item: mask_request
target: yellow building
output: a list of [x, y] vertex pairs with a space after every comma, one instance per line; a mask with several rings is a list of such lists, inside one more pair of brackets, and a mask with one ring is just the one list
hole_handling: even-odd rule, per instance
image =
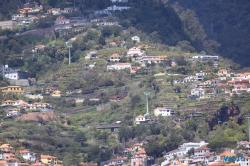
[[46, 164], [50, 165], [54, 165], [57, 164], [57, 157], [48, 155], [41, 155], [41, 161], [42, 163], [48, 165]]
[[1, 92], [4, 94], [6, 94], [10, 92], [18, 94], [24, 94], [24, 92], [21, 86], [10, 86], [6, 87], [0, 87]]
[[58, 90], [56, 90], [56, 92], [55, 90], [51, 96], [54, 97], [61, 97], [61, 92]]

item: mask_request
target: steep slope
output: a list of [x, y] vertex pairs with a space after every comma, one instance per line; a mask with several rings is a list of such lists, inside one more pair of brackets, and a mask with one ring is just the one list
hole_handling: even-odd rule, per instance
[[207, 1], [191, 0], [188, 1], [184, 0], [169, 0], [173, 4], [177, 2], [178, 4], [186, 9], [194, 10], [198, 17], [200, 22], [203, 26], [205, 31], [209, 38], [218, 41], [221, 45], [219, 51], [224, 57], [230, 58], [241, 64], [245, 66], [249, 66], [250, 54], [250, 49], [249, 45], [250, 41], [250, 33], [249, 35], [250, 27], [250, 2], [246, 0], [234, 1], [236, 0], [221, 1], [211, 0]]

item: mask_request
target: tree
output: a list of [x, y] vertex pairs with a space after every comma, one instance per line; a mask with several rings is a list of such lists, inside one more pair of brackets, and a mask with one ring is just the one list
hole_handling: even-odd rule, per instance
[[146, 153], [148, 156], [152, 156], [156, 158], [161, 157], [164, 155], [162, 154], [164, 151], [163, 147], [160, 145], [158, 140], [157, 139], [153, 139], [149, 141], [145, 148], [146, 152]]
[[134, 108], [137, 103], [141, 102], [141, 97], [138, 95], [136, 95], [131, 98], [132, 108]]
[[185, 40], [181, 41], [179, 41], [176, 46], [176, 47], [180, 47], [183, 51], [187, 51], [192, 53], [193, 52], [195, 51], [195, 48], [191, 46], [190, 42], [189, 42]]

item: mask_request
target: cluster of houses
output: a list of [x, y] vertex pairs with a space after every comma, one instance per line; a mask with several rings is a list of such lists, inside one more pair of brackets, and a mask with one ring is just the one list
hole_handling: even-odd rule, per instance
[[[17, 150], [9, 144], [6, 144], [2, 142], [0, 142], [0, 152], [1, 150], [0, 159], [0, 165], [3, 166], [13, 166], [37, 166], [54, 165], [60, 166], [60, 161], [58, 161], [57, 157], [48, 155], [42, 155], [44, 154], [38, 155], [35, 153], [26, 149], [23, 149]], [[22, 156], [23, 160], [21, 160], [15, 156]]]
[[237, 143], [239, 148], [239, 146], [243, 146], [243, 147], [248, 150], [243, 150], [225, 149], [225, 151], [221, 153], [217, 154], [216, 152], [211, 150], [207, 145], [208, 143], [202, 141], [198, 143], [193, 142], [185, 143], [180, 146], [176, 149], [168, 152], [164, 154], [164, 160], [161, 164], [161, 166], [167, 166], [165, 165], [176, 166], [194, 166], [198, 165], [215, 166], [245, 166], [250, 165], [250, 157], [247, 155], [248, 153], [249, 146], [250, 142], [245, 141], [239, 142]]
[[[153, 158], [148, 156], [147, 155], [145, 149], [143, 147], [143, 143], [137, 143], [132, 146], [133, 147], [125, 148], [124, 152], [123, 150], [123, 155], [114, 159], [102, 162], [100, 165], [103, 166], [120, 165], [127, 165], [136, 166], [147, 165], [148, 161], [149, 161], [153, 160], [154, 162]], [[130, 163], [126, 163], [126, 161], [130, 156]]]
[[3, 108], [7, 108], [6, 118], [7, 117], [15, 117], [20, 115], [21, 114], [21, 110], [34, 111], [49, 111], [53, 110], [53, 107], [48, 103], [34, 102], [36, 103], [28, 103], [22, 100], [5, 100], [1, 106]]
[[[166, 60], [167, 56], [150, 56], [146, 55], [146, 52], [136, 47], [133, 47], [129, 49], [125, 57], [127, 58], [131, 58], [132, 61], [137, 63], [141, 65], [139, 66], [132, 66], [131, 63], [125, 62], [127, 63], [119, 63], [119, 62], [123, 56], [116, 53], [110, 56], [109, 61], [112, 62], [116, 62], [115, 64], [107, 66], [107, 70], [116, 70], [129, 69], [132, 74], [136, 72], [136, 70], [142, 69], [140, 68], [142, 67], [146, 67], [146, 64], [156, 63], [160, 63]], [[138, 38], [136, 38], [137, 36], [133, 37], [132, 38], [132, 39], [135, 38], [135, 40], [141, 40]]]
[[[228, 70], [224, 69], [220, 69], [217, 73], [218, 77], [210, 80], [203, 81], [204, 77], [207, 73], [202, 72], [196, 73], [196, 76], [191, 76], [184, 78], [184, 80], [180, 83], [193, 82], [195, 81], [199, 83], [197, 83], [195, 88], [191, 90], [191, 95], [187, 96], [190, 98], [194, 97], [195, 98], [205, 98], [216, 97], [218, 93], [223, 93], [227, 94], [231, 96], [235, 94], [240, 95], [244, 93], [249, 93], [250, 91], [250, 72], [246, 72], [237, 74], [233, 73], [229, 73]], [[218, 92], [214, 90], [218, 87], [220, 87], [220, 91]], [[205, 93], [208, 88], [210, 89], [210, 93]]]
[[[207, 148], [208, 143], [203, 141], [198, 142], [192, 142], [184, 143], [177, 148], [171, 151], [164, 153], [163, 158], [164, 159], [162, 163], [159, 164], [162, 166], [195, 166], [199, 165], [212, 166], [245, 166], [250, 165], [250, 158], [248, 155], [248, 151], [250, 148], [250, 142], [244, 141], [238, 142], [236, 146], [242, 146], [247, 150], [242, 150], [226, 149], [221, 153], [217, 153], [208, 147]], [[122, 155], [114, 159], [102, 162], [100, 165], [102, 166], [121, 165], [129, 165], [133, 166], [148, 165], [152, 165], [156, 164], [154, 158], [150, 156], [147, 156], [143, 143], [137, 143], [132, 146], [133, 147], [125, 148]], [[128, 161], [128, 156], [130, 159], [129, 163], [125, 163]]]

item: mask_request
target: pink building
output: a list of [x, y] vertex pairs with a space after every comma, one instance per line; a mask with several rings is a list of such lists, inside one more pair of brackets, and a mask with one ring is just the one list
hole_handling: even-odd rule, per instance
[[137, 152], [135, 154], [131, 159], [131, 166], [136, 166], [145, 165], [145, 162], [147, 162], [147, 158], [149, 157], [147, 157], [145, 149], [142, 149]]

